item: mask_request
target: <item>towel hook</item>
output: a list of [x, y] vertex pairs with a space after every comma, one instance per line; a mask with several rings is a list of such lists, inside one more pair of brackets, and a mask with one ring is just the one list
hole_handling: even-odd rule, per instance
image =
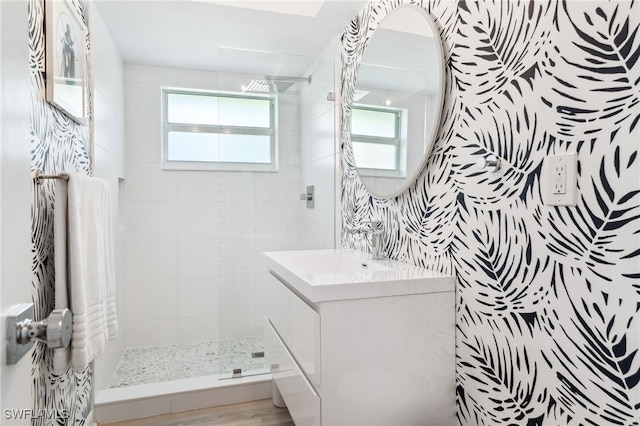
[[477, 160], [476, 164], [478, 168], [482, 170], [485, 169], [489, 172], [493, 173], [499, 169], [500, 161], [495, 155], [491, 154], [481, 158]]

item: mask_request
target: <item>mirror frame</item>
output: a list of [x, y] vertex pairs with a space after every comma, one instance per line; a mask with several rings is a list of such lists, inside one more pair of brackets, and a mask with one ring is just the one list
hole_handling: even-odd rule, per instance
[[[379, 3], [373, 6], [369, 4], [353, 19], [342, 35], [341, 40], [341, 59], [340, 122], [342, 161], [343, 167], [349, 176], [357, 176], [359, 182], [373, 196], [379, 199], [390, 199], [398, 197], [412, 185], [423, 172], [433, 147], [437, 140], [444, 106], [445, 84], [445, 75], [444, 52], [439, 30], [435, 21], [426, 8], [413, 3], [387, 4], [383, 13], [372, 13], [372, 7], [378, 7], [383, 6]], [[423, 156], [415, 170], [406, 175], [404, 184], [396, 192], [389, 194], [377, 194], [363, 181], [357, 170], [351, 140], [351, 113], [358, 72], [366, 50], [377, 29], [388, 15], [399, 9], [410, 8], [421, 14], [425, 18], [426, 24], [430, 26], [436, 40], [437, 60], [441, 71], [439, 77], [439, 105], [431, 132], [425, 139], [426, 148]]]

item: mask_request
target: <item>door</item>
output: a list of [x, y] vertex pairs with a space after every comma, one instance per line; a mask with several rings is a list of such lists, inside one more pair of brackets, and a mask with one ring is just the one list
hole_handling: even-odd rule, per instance
[[6, 365], [6, 351], [4, 345], [6, 338], [6, 314], [14, 305], [32, 302], [31, 287], [31, 231], [30, 226], [31, 180], [29, 160], [29, 136], [30, 102], [28, 39], [28, 2], [24, 0], [1, 1], [0, 2], [0, 233], [0, 340], [3, 344], [0, 357], [0, 425], [28, 425], [34, 415], [31, 394], [31, 351], [14, 365]]

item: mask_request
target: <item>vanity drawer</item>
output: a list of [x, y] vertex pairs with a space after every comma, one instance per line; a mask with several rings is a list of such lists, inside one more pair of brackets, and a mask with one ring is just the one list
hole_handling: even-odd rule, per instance
[[291, 341], [289, 347], [293, 355], [311, 382], [317, 387], [320, 385], [320, 315], [295, 294], [291, 292], [291, 306], [292, 316]]
[[296, 425], [321, 425], [321, 418], [320, 398], [315, 390], [276, 332], [270, 321], [266, 318], [266, 348], [269, 352], [273, 379], [278, 388]]
[[269, 320], [280, 337], [286, 344], [290, 344], [292, 333], [292, 292], [274, 276], [270, 274], [268, 278], [268, 288], [266, 306], [267, 304], [266, 316]]
[[273, 275], [271, 289], [271, 298], [277, 301], [278, 308], [272, 309], [267, 316], [282, 340], [310, 381], [317, 387], [320, 383], [320, 315], [310, 306]]

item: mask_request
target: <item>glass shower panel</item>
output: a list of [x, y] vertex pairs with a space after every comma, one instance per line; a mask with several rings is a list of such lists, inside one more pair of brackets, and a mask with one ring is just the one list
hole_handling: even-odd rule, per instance
[[259, 93], [276, 97], [275, 112], [277, 119], [277, 172], [240, 172], [223, 174], [228, 200], [223, 202], [228, 212], [224, 223], [218, 223], [220, 243], [218, 262], [218, 341], [219, 377], [223, 380], [271, 372], [264, 357], [264, 304], [269, 296], [265, 290], [269, 275], [265, 268], [262, 251], [305, 249], [305, 224], [306, 204], [298, 198], [305, 186], [302, 170], [304, 145], [311, 142], [303, 136], [301, 125], [301, 105], [306, 101], [301, 98], [310, 92], [309, 76], [313, 71], [314, 58], [290, 55], [221, 48], [217, 51], [219, 63], [226, 64], [226, 70], [218, 73], [220, 91]]

